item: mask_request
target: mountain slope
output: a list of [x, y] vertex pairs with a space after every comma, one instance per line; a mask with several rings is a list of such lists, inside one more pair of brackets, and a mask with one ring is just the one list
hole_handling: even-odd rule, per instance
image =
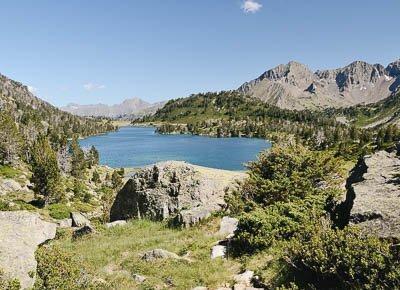
[[61, 107], [61, 110], [80, 116], [110, 117], [113, 118], [123, 116], [128, 116], [132, 115], [137, 117], [142, 115], [154, 113], [157, 109], [163, 106], [164, 102], [161, 102], [152, 104], [142, 100], [139, 98], [133, 98], [131, 99], [125, 99], [122, 103], [113, 105], [97, 104], [82, 105], [76, 104], [70, 104], [64, 107]]
[[7, 114], [12, 116], [20, 131], [27, 141], [33, 141], [38, 134], [42, 133], [46, 134], [51, 133], [58, 136], [63, 135], [70, 138], [74, 133], [80, 136], [86, 136], [114, 130], [114, 126], [110, 123], [95, 119], [78, 117], [66, 112], [61, 111], [57, 108], [33, 95], [28, 89], [28, 87], [16, 81], [10, 79], [5, 76], [0, 74], [0, 112]]
[[312, 72], [309, 68], [302, 64], [295, 62], [290, 62], [285, 65], [280, 65], [264, 73], [256, 79], [245, 83], [237, 89], [238, 91], [245, 94], [262, 100], [268, 103], [282, 108], [299, 110], [304, 109], [321, 109], [329, 107], [348, 107], [359, 104], [364, 104], [375, 103], [392, 95], [400, 86], [400, 59], [388, 65], [386, 68], [379, 64], [372, 65], [361, 61], [356, 61], [345, 67], [337, 69]]

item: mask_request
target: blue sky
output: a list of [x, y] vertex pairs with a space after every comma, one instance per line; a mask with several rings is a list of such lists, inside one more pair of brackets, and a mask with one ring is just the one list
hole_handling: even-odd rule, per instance
[[84, 104], [101, 102], [111, 104], [135, 96], [151, 102], [186, 96], [193, 93], [237, 88], [242, 82], [255, 78], [267, 69], [292, 60], [303, 62], [314, 70], [342, 66], [356, 59], [385, 65], [400, 57], [399, 16], [400, 0], [192, 0], [144, 0], [90, 1], [16, 0], [2, 2], [0, 22], [2, 32], [0, 38], [0, 72], [35, 89], [37, 95], [56, 105], [64, 105], [71, 102]]

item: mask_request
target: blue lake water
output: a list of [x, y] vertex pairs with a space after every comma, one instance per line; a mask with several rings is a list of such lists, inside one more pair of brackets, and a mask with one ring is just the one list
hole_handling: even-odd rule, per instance
[[106, 165], [113, 167], [137, 167], [154, 163], [161, 161], [172, 160], [186, 161], [193, 164], [209, 167], [231, 170], [243, 170], [246, 162], [254, 160], [259, 152], [270, 147], [270, 143], [264, 139], [236, 138], [215, 138], [199, 136], [185, 135], [163, 135], [155, 133], [154, 128], [148, 127], [122, 127], [119, 131], [97, 136], [90, 137], [80, 141], [81, 147], [89, 147], [93, 145], [97, 148], [100, 153], [100, 163]]

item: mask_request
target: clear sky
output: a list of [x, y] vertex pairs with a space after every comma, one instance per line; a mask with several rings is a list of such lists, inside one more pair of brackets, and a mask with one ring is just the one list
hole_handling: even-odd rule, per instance
[[70, 102], [85, 104], [101, 102], [111, 104], [135, 96], [151, 102], [186, 96], [193, 93], [237, 88], [242, 82], [255, 78], [267, 69], [292, 60], [296, 60], [306, 64], [313, 70], [343, 66], [355, 60], [363, 60], [373, 63], [387, 64], [400, 57], [400, 0], [154, 0], [134, 0], [94, 1], [14, 0], [2, 2], [0, 18], [0, 72], [33, 88], [38, 96], [56, 105], [64, 105]]

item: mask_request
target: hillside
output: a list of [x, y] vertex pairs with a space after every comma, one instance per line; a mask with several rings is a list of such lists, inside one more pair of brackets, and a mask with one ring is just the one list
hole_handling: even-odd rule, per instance
[[130, 99], [125, 99], [122, 103], [113, 105], [97, 104], [81, 105], [72, 103], [60, 108], [62, 110], [73, 114], [79, 116], [83, 116], [106, 117], [114, 118], [121, 117], [132, 118], [154, 113], [157, 109], [161, 108], [165, 102], [160, 102], [151, 104], [138, 98], [132, 98]]
[[400, 59], [389, 64], [386, 68], [379, 64], [370, 64], [360, 61], [356, 61], [342, 68], [312, 72], [307, 66], [297, 62], [290, 62], [285, 65], [280, 65], [265, 72], [257, 78], [251, 81], [245, 83], [239, 87], [238, 91], [252, 97], [260, 99], [268, 103], [282, 108], [299, 110], [304, 109], [321, 109], [329, 107], [348, 107], [360, 104], [364, 104], [375, 103], [388, 97], [398, 90], [400, 83]]
[[61, 133], [70, 138], [74, 133], [80, 136], [86, 136], [101, 133], [115, 129], [111, 124], [103, 121], [89, 118], [84, 118], [78, 117], [60, 110], [48, 103], [38, 98], [31, 93], [26, 86], [16, 81], [10, 79], [3, 75], [0, 75], [0, 106], [1, 112], [12, 116], [19, 128], [19, 130], [27, 140], [33, 140], [40, 133], [54, 132], [54, 134]]

